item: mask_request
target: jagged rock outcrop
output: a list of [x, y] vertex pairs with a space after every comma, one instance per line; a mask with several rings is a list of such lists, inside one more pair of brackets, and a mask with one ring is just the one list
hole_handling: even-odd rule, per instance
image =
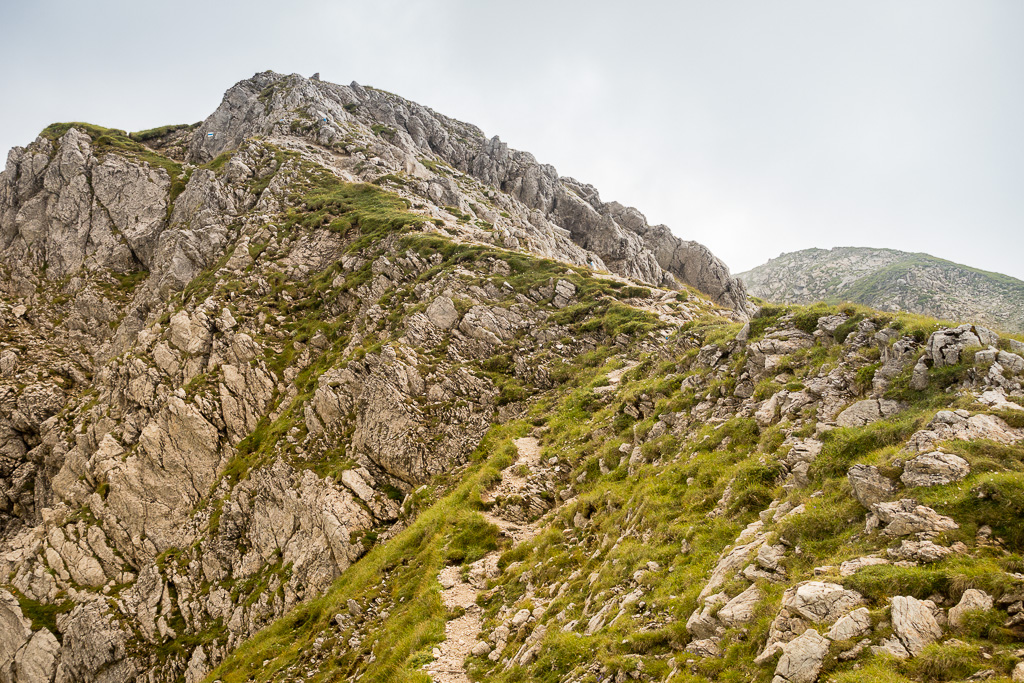
[[[189, 152], [198, 163], [208, 161], [254, 135], [275, 135], [292, 126], [297, 109], [309, 123], [308, 135], [324, 146], [345, 144], [348, 121], [372, 122], [384, 133], [373, 149], [377, 159], [415, 176], [428, 176], [415, 189], [439, 204], [459, 204], [460, 212], [470, 208], [447, 177], [432, 178], [419, 160], [425, 155], [436, 155], [442, 162], [509, 196], [520, 207], [521, 223], [505, 227], [507, 244], [529, 245], [529, 249], [584, 265], [604, 266], [621, 275], [659, 286], [672, 286], [676, 279], [708, 294], [713, 300], [742, 314], [747, 313], [746, 292], [741, 282], [731, 276], [727, 267], [701, 244], [676, 238], [665, 225], [650, 226], [638, 210], [612, 202], [602, 202], [595, 188], [558, 175], [552, 166], [540, 164], [529, 153], [512, 150], [496, 137], [487, 139], [479, 129], [439, 114], [427, 108], [385, 92], [358, 85], [343, 86], [305, 78], [265, 72], [231, 87], [218, 110], [194, 131]], [[504, 228], [499, 211], [491, 211], [484, 219]]]

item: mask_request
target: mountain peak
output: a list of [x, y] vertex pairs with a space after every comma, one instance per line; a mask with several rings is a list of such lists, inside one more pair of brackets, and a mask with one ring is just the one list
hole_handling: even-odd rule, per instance
[[[509, 195], [520, 207], [526, 234], [515, 236], [525, 246], [553, 225], [568, 231], [570, 240], [596, 256], [582, 262], [602, 263], [614, 273], [657, 286], [679, 287], [678, 283], [690, 285], [742, 316], [748, 311], [742, 283], [731, 276], [726, 265], [701, 244], [676, 238], [666, 226], [650, 226], [638, 210], [613, 202], [604, 204], [594, 188], [560, 176], [552, 166], [539, 163], [532, 154], [511, 149], [496, 135], [489, 138], [477, 127], [451, 118], [393, 94], [355, 83], [345, 86], [267, 71], [230, 87], [218, 109], [194, 131], [189, 151], [193, 163], [206, 163], [254, 136], [301, 138], [327, 149], [338, 149], [352, 138], [353, 127], [378, 133], [375, 143], [365, 153], [379, 161], [377, 177], [405, 169], [424, 157], [437, 160], [494, 190]], [[539, 211], [545, 224], [535, 226], [528, 217]], [[372, 170], [363, 178], [375, 180]], [[431, 192], [429, 178], [423, 191]]]

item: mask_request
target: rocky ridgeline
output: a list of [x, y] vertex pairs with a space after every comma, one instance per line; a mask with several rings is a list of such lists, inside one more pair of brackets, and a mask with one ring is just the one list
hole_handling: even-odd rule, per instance
[[[637, 209], [601, 201], [596, 188], [558, 175], [553, 166], [541, 164], [529, 153], [510, 149], [496, 136], [488, 139], [478, 128], [447, 117], [390, 93], [354, 83], [348, 86], [266, 72], [230, 88], [218, 110], [193, 133], [190, 149], [192, 159], [206, 162], [254, 135], [275, 135], [296, 130], [322, 146], [351, 153], [356, 164], [364, 160], [382, 172], [405, 171], [412, 191], [439, 206], [454, 206], [463, 214], [492, 225], [503, 245], [598, 267], [604, 266], [621, 275], [656, 286], [675, 287], [679, 280], [705, 293], [721, 305], [744, 313], [747, 306], [745, 291], [724, 264], [699, 243], [676, 239], [665, 225], [651, 226]], [[380, 140], [364, 152], [352, 137], [352, 123], [362, 123], [376, 131]], [[483, 184], [483, 193], [467, 191], [459, 177], [462, 173]]]
[[738, 276], [746, 285], [752, 295], [768, 301], [806, 304], [818, 301], [850, 301], [882, 310], [902, 310], [949, 320], [969, 320], [1012, 332], [1024, 332], [1024, 282], [1004, 275], [982, 271], [923, 254], [884, 249], [839, 247], [828, 250], [809, 249], [782, 255]]

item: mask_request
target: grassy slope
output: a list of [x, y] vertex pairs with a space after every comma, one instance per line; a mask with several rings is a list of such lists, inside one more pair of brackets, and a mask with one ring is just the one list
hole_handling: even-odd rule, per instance
[[[718, 555], [772, 498], [808, 506], [808, 512], [773, 530], [802, 552], [786, 560], [791, 582], [814, 577], [814, 568], [863, 555], [886, 545], [883, 539], [862, 534], [865, 511], [851, 498], [844, 472], [854, 461], [889, 465], [897, 455], [895, 446], [928, 421], [937, 409], [968, 404], [942, 388], [965, 375], [967, 366], [935, 373], [931, 391], [911, 392], [905, 375], [894, 384], [892, 395], [911, 402], [912, 410], [868, 427], [830, 431], [808, 488], [785, 493], [777, 484], [781, 437], [778, 427], [762, 430], [749, 418], [735, 418], [719, 426], [699, 426], [684, 439], [666, 435], [642, 447], [650, 465], [630, 477], [617, 446], [650, 429], [655, 418], [635, 422], [622, 408], [644, 394], [658, 399], [656, 413], [686, 411], [735, 380], [692, 365], [696, 350], [679, 342], [686, 333], [725, 345], [738, 327], [710, 317], [676, 336], [663, 351], [630, 372], [616, 400], [606, 404], [592, 391], [611, 364], [597, 371], [584, 365], [570, 368], [570, 385], [557, 395], [541, 397], [530, 410], [531, 424], [546, 426], [543, 457], [556, 456], [572, 464], [572, 479], [586, 472], [579, 499], [559, 511], [546, 532], [529, 544], [507, 550], [501, 561], [508, 570], [481, 602], [490, 620], [501, 605], [531, 608], [524, 598], [524, 574], [539, 586], [569, 584], [566, 592], [549, 606], [542, 621], [563, 610], [579, 616], [586, 600], [606, 600], [638, 570], [654, 560], [660, 568], [642, 577], [646, 615], [636, 606], [593, 637], [551, 628], [535, 664], [507, 669], [473, 657], [468, 666], [475, 681], [557, 681], [595, 661], [613, 671], [633, 671], [639, 661], [645, 673], [660, 681], [672, 663], [693, 658], [678, 652], [689, 638], [683, 626]], [[458, 489], [426, 511], [409, 530], [359, 563], [327, 596], [278, 623], [233, 654], [208, 680], [277, 680], [288, 664], [303, 659], [318, 636], [342, 642], [328, 618], [348, 601], [382, 594], [393, 604], [412, 603], [370, 627], [377, 661], [367, 666], [355, 652], [319, 662], [312, 680], [337, 680], [360, 672], [367, 681], [426, 680], [417, 669], [429, 660], [429, 649], [442, 638], [446, 616], [440, 608], [435, 577], [456, 539], [480, 524], [472, 514], [480, 489], [509, 458], [509, 440], [526, 427], [518, 423], [491, 431]], [[889, 594], [943, 595], [954, 601], [968, 587], [980, 587], [998, 596], [1015, 585], [1006, 572], [1023, 568], [1024, 537], [1018, 526], [1024, 507], [1024, 448], [976, 444], [950, 444], [973, 464], [974, 472], [965, 483], [914, 492], [923, 502], [957, 518], [963, 527], [943, 541], [960, 540], [973, 547], [976, 528], [988, 523], [1007, 544], [1006, 552], [977, 549], [973, 556], [954, 558], [923, 568], [877, 567], [846, 578], [828, 576], [868, 595], [875, 618], [881, 620]], [[860, 671], [829, 658], [825, 673], [843, 682], [945, 680], [989, 667], [1006, 673], [1015, 661], [1002, 647], [990, 661], [977, 649], [1017, 637], [992, 623], [974, 623], [955, 635], [969, 646], [933, 645], [915, 661], [899, 662], [869, 657]], [[751, 661], [763, 644], [783, 587], [763, 584], [768, 598], [747, 630], [727, 634], [725, 657], [685, 666], [674, 680], [769, 681], [773, 667], [756, 668]], [[790, 365], [796, 382], [836, 363], [840, 347], [818, 347], [793, 356]], [[812, 327], [819, 316], [836, 310], [822, 306], [773, 308], [754, 328], [762, 333], [788, 315], [799, 326]], [[936, 328], [937, 322], [920, 316], [882, 314], [858, 307], [847, 310], [857, 317], [893, 322], [920, 339]], [[737, 493], [717, 517], [708, 517], [730, 482]], [[591, 527], [578, 532], [571, 521], [578, 511], [591, 518]], [[703, 376], [698, 389], [679, 390], [684, 377]], [[977, 490], [988, 491], [989, 502], [977, 501]], [[602, 459], [612, 472], [602, 475], [598, 464]], [[742, 366], [739, 357], [730, 363], [732, 371]], [[515, 653], [522, 636], [505, 653]]]

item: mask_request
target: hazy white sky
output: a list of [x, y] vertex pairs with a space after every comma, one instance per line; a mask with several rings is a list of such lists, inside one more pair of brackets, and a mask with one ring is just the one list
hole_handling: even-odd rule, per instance
[[260, 70], [321, 74], [324, 80], [373, 84], [473, 124], [600, 190], [603, 199], [631, 204], [681, 237], [703, 241], [737, 273], [788, 250], [846, 245], [888, 247], [927, 253], [1024, 279], [1024, 4], [1018, 0], [681, 0], [660, 2], [423, 0], [129, 1], [0, 0], [0, 149], [25, 144], [52, 121], [82, 120], [129, 130], [204, 119], [218, 104], [225, 89]]

